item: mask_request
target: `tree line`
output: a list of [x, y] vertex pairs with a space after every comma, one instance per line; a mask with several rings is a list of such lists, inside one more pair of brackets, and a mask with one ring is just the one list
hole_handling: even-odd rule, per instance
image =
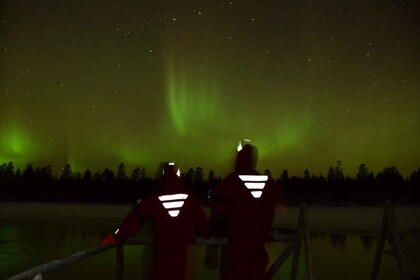
[[[15, 169], [13, 162], [0, 164], [0, 200], [84, 202], [111, 203], [130, 203], [148, 195], [153, 192], [159, 190], [159, 178], [150, 177], [144, 167], [137, 167], [128, 172], [124, 163], [119, 164], [115, 173], [111, 168], [106, 168], [101, 172], [91, 172], [89, 168], [82, 173], [73, 171], [71, 165], [67, 164], [63, 167], [59, 176], [53, 174], [51, 165], [39, 167], [34, 167], [29, 163], [22, 172], [19, 168]], [[297, 205], [304, 201], [310, 204], [319, 205], [343, 205], [348, 204], [371, 205], [390, 200], [396, 203], [411, 204], [420, 203], [420, 168], [408, 177], [404, 178], [395, 166], [387, 167], [375, 175], [365, 164], [360, 164], [356, 176], [352, 177], [345, 175], [342, 161], [338, 160], [335, 165], [328, 168], [327, 175], [313, 175], [306, 168], [301, 176], [290, 176], [286, 168], [279, 176], [274, 176], [268, 168], [263, 172], [281, 185], [284, 191], [285, 203], [289, 205]], [[193, 189], [206, 202], [208, 191], [213, 188], [221, 181], [221, 177], [216, 175], [211, 168], [206, 176], [203, 167], [189, 168], [186, 173], [181, 173], [181, 179]]]

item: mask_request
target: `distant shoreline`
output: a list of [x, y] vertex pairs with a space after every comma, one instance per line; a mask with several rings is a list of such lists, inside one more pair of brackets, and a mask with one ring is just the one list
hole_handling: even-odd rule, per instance
[[[0, 226], [27, 225], [36, 225], [45, 224], [52, 225], [70, 224], [88, 226], [109, 226], [111, 227], [119, 225], [133, 205], [121, 204], [115, 205], [80, 203], [53, 203], [31, 202], [0, 202]], [[308, 208], [310, 228], [311, 232], [316, 233], [321, 233], [344, 234], [354, 233], [366, 235], [375, 235], [379, 232], [382, 218], [383, 210], [383, 206], [364, 206], [352, 207], [344, 206], [336, 207], [324, 207], [312, 206]], [[406, 234], [420, 236], [420, 206], [395, 206], [394, 209], [400, 231]], [[292, 230], [296, 229], [299, 207], [286, 207], [276, 214], [273, 226], [285, 230]], [[205, 207], [208, 213], [209, 207]]]

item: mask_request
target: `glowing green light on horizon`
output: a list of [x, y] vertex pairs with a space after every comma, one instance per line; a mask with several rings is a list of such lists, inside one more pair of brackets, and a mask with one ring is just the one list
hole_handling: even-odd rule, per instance
[[14, 154], [21, 154], [24, 152], [25, 148], [23, 136], [24, 135], [20, 134], [17, 130], [16, 134], [12, 135], [10, 139], [10, 143], [9, 147], [11, 152]]
[[131, 146], [126, 145], [119, 148], [119, 153], [117, 154], [121, 157], [121, 161], [125, 164], [139, 166], [137, 165], [142, 165], [146, 162], [150, 162], [150, 156], [148, 156], [146, 151], [143, 151], [139, 148], [138, 148]]
[[0, 145], [1, 149], [3, 155], [8, 155], [14, 158], [19, 157], [28, 156], [28, 153], [30, 153], [33, 146], [30, 135], [17, 127], [15, 127], [4, 132], [1, 136], [1, 141]]
[[15, 168], [23, 168], [27, 164], [32, 161], [37, 160], [36, 156], [38, 152], [36, 141], [29, 132], [16, 125], [14, 126], [10, 126], [0, 131], [0, 164], [11, 162], [13, 162]]

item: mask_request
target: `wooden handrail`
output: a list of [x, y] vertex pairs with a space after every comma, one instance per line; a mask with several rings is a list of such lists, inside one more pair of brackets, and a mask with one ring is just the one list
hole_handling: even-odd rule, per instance
[[[116, 247], [117, 256], [116, 259], [117, 280], [123, 280], [124, 262], [124, 245], [141, 245], [153, 243], [153, 237], [138, 237], [128, 239], [124, 244], [118, 245], [109, 244], [100, 246], [87, 250], [75, 253], [65, 258], [51, 261], [18, 274], [6, 280], [42, 280], [42, 275], [50, 271], [56, 270], [73, 264], [84, 259], [103, 252], [112, 248]], [[312, 264], [312, 252], [310, 243], [309, 224], [306, 204], [302, 204], [299, 214], [298, 227], [297, 234], [281, 235], [271, 237], [266, 242], [289, 242], [287, 247], [269, 269], [266, 275], [267, 279], [271, 279], [275, 273], [294, 250], [294, 258], [292, 268], [291, 280], [296, 278], [301, 243], [302, 239], [304, 240], [306, 259], [310, 280], [315, 280]], [[227, 244], [227, 238], [222, 237], [206, 239], [200, 237], [191, 240], [190, 244], [211, 245], [218, 245]]]
[[[137, 238], [131, 238], [121, 245], [116, 245], [108, 244], [75, 253], [65, 258], [54, 260], [44, 264], [40, 265], [9, 278], [6, 280], [31, 280], [35, 278], [42, 279], [42, 275], [48, 272], [66, 267], [84, 259], [98, 254], [115, 247], [117, 248], [117, 279], [123, 279], [123, 259], [124, 253], [123, 246], [128, 245], [136, 245], [153, 244], [153, 238], [147, 237], [139, 237]], [[227, 238], [215, 238], [205, 239], [200, 237], [191, 240], [190, 244], [209, 245], [221, 245], [227, 243]], [[271, 242], [286, 242], [294, 239], [294, 235], [281, 235], [272, 237], [267, 241]]]
[[100, 246], [87, 250], [75, 253], [65, 258], [52, 261], [33, 268], [18, 274], [8, 279], [9, 280], [20, 280], [29, 279], [31, 280], [37, 277], [42, 279], [42, 274], [51, 271], [63, 268], [84, 259], [103, 252], [112, 248], [117, 245], [108, 244], [106, 245]]
[[118, 280], [123, 280], [124, 278], [124, 245], [122, 244], [120, 245], [118, 245], [117, 248], [116, 253], [117, 251], [116, 258], [117, 256], [116, 265], [116, 269], [117, 273], [116, 278]]
[[[276, 272], [290, 255], [294, 253], [291, 272], [291, 279], [296, 279], [300, 254], [301, 243], [303, 238], [309, 280], [315, 280], [310, 239], [309, 222], [307, 206], [304, 202], [300, 208], [298, 221], [297, 234], [275, 236], [266, 241], [271, 242], [289, 242], [284, 250], [267, 271], [266, 278], [271, 279]], [[84, 259], [95, 255], [116, 247], [117, 255], [117, 279], [122, 280], [124, 267], [124, 245], [130, 245], [153, 244], [153, 238], [149, 237], [142, 237], [128, 239], [124, 244], [118, 245], [109, 244], [95, 247], [87, 250], [75, 253], [67, 257], [49, 262], [20, 273], [7, 279], [8, 280], [42, 280], [42, 275], [48, 272], [66, 267]], [[400, 235], [391, 202], [388, 201], [385, 206], [382, 219], [381, 230], [375, 252], [370, 279], [377, 280], [385, 243], [388, 236], [391, 238], [394, 249], [395, 255], [397, 259], [402, 280], [411, 280], [407, 267]], [[227, 243], [227, 238], [213, 238], [209, 239], [198, 238], [191, 240], [191, 244], [210, 245], [219, 245]]]

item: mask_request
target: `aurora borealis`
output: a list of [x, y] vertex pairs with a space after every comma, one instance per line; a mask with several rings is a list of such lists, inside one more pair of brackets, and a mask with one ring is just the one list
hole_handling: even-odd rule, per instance
[[52, 164], [56, 173], [68, 162], [74, 170], [116, 168], [121, 161], [129, 168], [145, 166], [149, 174], [153, 174], [161, 161], [178, 161], [181, 169], [200, 166], [221, 175], [230, 170], [237, 143], [244, 138], [251, 139], [260, 151], [259, 170], [269, 168], [276, 177], [285, 168], [292, 174], [301, 175], [306, 167], [313, 174], [326, 174], [328, 167], [342, 160], [345, 173], [355, 174], [360, 163], [365, 163], [374, 173], [394, 164], [405, 177], [420, 166], [420, 41], [418, 1], [129, 1], [89, 0], [81, 1], [1, 1], [0, 25], [0, 163], [12, 161], [21, 169], [27, 164], [41, 165]]

